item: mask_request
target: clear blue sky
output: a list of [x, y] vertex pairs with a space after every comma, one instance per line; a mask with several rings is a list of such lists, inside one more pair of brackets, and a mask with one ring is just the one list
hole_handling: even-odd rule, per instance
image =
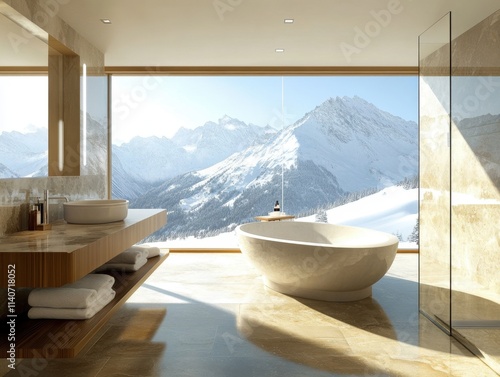
[[39, 128], [48, 128], [48, 80], [47, 76], [15, 75], [17, 76], [0, 76], [0, 132], [18, 131], [23, 133], [32, 132]]
[[418, 107], [418, 77], [404, 76], [285, 76], [282, 83], [282, 76], [113, 76], [113, 126], [114, 144], [126, 141], [135, 135], [146, 136], [154, 135], [171, 137], [179, 127], [194, 128], [202, 125], [208, 121], [215, 121], [227, 114], [244, 122], [264, 126], [268, 124], [279, 129], [282, 125], [281, 109], [282, 105], [282, 85], [286, 125], [294, 122], [329, 98], [339, 96], [359, 96], [383, 110], [407, 120], [417, 121]]
[[[284, 90], [283, 99], [285, 115], [285, 125], [289, 125], [331, 97], [357, 95], [384, 110], [408, 120], [417, 121], [418, 105], [418, 77], [400, 76], [286, 76], [230, 76], [145, 76], [113, 76], [112, 86], [113, 104], [113, 141], [120, 143], [136, 136], [172, 136], [179, 127], [193, 128], [201, 126], [208, 121], [215, 121], [226, 115], [261, 126], [270, 125], [276, 128], [282, 128], [282, 85]], [[0, 83], [0, 132], [15, 130], [25, 132], [41, 127], [47, 127], [47, 78], [42, 76], [25, 76], [21, 77], [2, 77]], [[101, 80], [94, 85], [89, 85], [88, 100], [102, 97], [91, 94], [93, 90], [102, 91], [106, 80]], [[25, 112], [26, 103], [31, 103], [31, 111]], [[25, 80], [26, 84], [20, 84], [19, 80]], [[99, 118], [106, 114], [94, 114]], [[29, 92], [23, 89], [30, 86]], [[18, 81], [10, 83], [14, 79]]]

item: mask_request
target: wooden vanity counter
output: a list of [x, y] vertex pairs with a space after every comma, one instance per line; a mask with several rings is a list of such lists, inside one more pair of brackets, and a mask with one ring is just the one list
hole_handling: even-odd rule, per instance
[[104, 224], [81, 225], [77, 224], [69, 224], [62, 220], [52, 223], [52, 229], [44, 231], [24, 231], [0, 237], [0, 288], [8, 288], [8, 265], [15, 265], [15, 284], [16, 288], [27, 287], [56, 287], [73, 282], [86, 275], [112, 258], [146, 237], [166, 224], [167, 218], [166, 210], [158, 209], [129, 209], [126, 219], [122, 221]]
[[[55, 287], [77, 280], [165, 225], [167, 218], [165, 210], [149, 209], [129, 209], [127, 218], [123, 221], [108, 224], [88, 225], [67, 224], [63, 221], [54, 223], [50, 231], [25, 231], [5, 236], [0, 238], [0, 265], [2, 269], [2, 287], [6, 289], [8, 280], [7, 273], [9, 265], [15, 265], [15, 284], [16, 288], [27, 287]], [[160, 255], [149, 259], [145, 266], [134, 272], [109, 272], [115, 279], [114, 289], [116, 293], [115, 298], [92, 318], [84, 320], [28, 319], [25, 314], [11, 315], [6, 319], [15, 321], [15, 352], [17, 358], [29, 358], [42, 359], [75, 357], [92, 339], [118, 309], [147, 279], [168, 256], [168, 251], [162, 251]], [[9, 349], [4, 337], [0, 343], [0, 351], [5, 356]]]

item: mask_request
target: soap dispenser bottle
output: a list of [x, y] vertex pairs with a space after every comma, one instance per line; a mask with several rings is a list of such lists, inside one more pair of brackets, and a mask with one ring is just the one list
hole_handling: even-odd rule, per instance
[[274, 206], [274, 210], [275, 212], [279, 212], [280, 210], [280, 205], [278, 200], [277, 200]]
[[40, 202], [40, 198], [37, 198], [37, 201], [36, 206], [38, 210], [40, 219], [37, 223], [39, 225], [43, 223], [45, 223], [45, 216], [44, 218], [45, 211], [44, 202]]

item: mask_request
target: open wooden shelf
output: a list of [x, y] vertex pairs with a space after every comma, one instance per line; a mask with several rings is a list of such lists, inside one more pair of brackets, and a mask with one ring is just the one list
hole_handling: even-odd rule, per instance
[[[16, 339], [15, 343], [16, 353], [16, 358], [70, 358], [76, 356], [89, 342], [119, 308], [144, 282], [170, 254], [166, 253], [149, 259], [146, 265], [136, 272], [128, 272], [110, 271], [106, 273], [116, 278], [113, 288], [116, 292], [116, 296], [112, 301], [93, 317], [87, 320], [64, 320], [16, 318]], [[7, 345], [2, 343], [0, 349], [4, 356], [7, 352]]]

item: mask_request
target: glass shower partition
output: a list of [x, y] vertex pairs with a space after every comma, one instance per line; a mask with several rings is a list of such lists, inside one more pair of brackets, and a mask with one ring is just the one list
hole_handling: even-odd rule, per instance
[[419, 306], [421, 313], [462, 343], [500, 374], [500, 147], [500, 10], [466, 31], [454, 34], [451, 13], [445, 16], [419, 37], [419, 81], [420, 205]]
[[451, 267], [450, 263], [451, 249], [450, 204], [451, 179], [450, 174], [451, 78], [451, 14], [447, 14], [422, 34], [419, 38], [419, 170], [419, 212], [419, 307], [421, 312], [433, 322], [449, 334], [451, 321]]

